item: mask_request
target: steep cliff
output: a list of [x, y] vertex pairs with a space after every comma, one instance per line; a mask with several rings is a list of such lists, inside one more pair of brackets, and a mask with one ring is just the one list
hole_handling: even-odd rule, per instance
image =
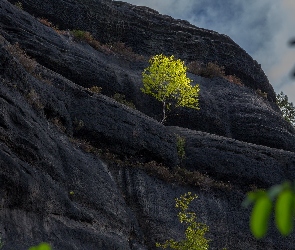
[[[171, 238], [182, 239], [184, 229], [178, 221], [173, 199], [189, 191], [197, 194], [199, 198], [192, 206], [199, 219], [210, 227], [209, 237], [211, 249], [294, 249], [294, 236], [282, 239], [272, 226], [267, 238], [257, 241], [251, 235], [248, 228], [249, 211], [240, 206], [246, 192], [256, 187], [264, 188], [287, 179], [295, 179], [295, 147], [294, 128], [283, 119], [275, 101], [275, 94], [260, 66], [242, 49], [227, 36], [193, 26], [186, 21], [176, 20], [145, 7], [137, 7], [122, 2], [110, 1], [80, 0], [54, 1], [22, 0], [23, 10], [14, 6], [16, 1], [1, 0], [0, 5], [0, 233], [4, 242], [3, 250], [25, 249], [42, 241], [49, 242], [56, 250], [85, 249], [155, 249], [155, 243]], [[198, 60], [205, 62], [217, 62], [225, 67], [227, 74], [235, 74], [242, 79], [244, 86], [236, 85], [222, 78], [207, 79], [190, 73], [189, 77], [200, 85], [200, 111], [185, 109], [178, 110], [178, 116], [170, 118], [165, 126], [158, 122], [157, 118], [161, 111], [160, 104], [141, 93], [141, 72], [147, 65], [146, 58], [157, 53], [174, 54], [187, 62]], [[117, 53], [97, 50], [85, 42], [76, 41], [69, 32], [58, 32], [36, 18], [46, 18], [63, 30], [79, 29], [88, 31], [102, 43], [124, 42], [136, 52], [144, 56], [143, 60], [134, 60]], [[135, 110], [112, 99], [115, 93], [123, 94], [135, 104]], [[185, 139], [186, 159], [179, 159], [176, 134]], [[267, 93], [267, 99], [257, 94], [257, 89]], [[93, 86], [102, 87], [101, 93], [94, 92]]]

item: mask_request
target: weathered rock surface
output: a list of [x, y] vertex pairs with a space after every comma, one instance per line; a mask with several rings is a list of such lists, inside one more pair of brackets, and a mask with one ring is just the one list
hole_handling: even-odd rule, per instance
[[[255, 62], [229, 38], [210, 31], [197, 28], [184, 21], [174, 20], [147, 8], [138, 8], [121, 2], [105, 1], [37, 1], [23, 0], [24, 11], [18, 9], [5, 0], [0, 1], [0, 233], [4, 242], [3, 250], [25, 249], [42, 241], [48, 241], [55, 250], [91, 249], [155, 249], [155, 243], [171, 238], [179, 239], [183, 237], [184, 229], [178, 221], [173, 199], [189, 191], [196, 193], [200, 197], [192, 206], [199, 219], [210, 227], [211, 249], [226, 247], [230, 249], [294, 249], [294, 235], [282, 239], [272, 226], [266, 239], [256, 241], [251, 235], [248, 227], [249, 211], [240, 206], [246, 192], [255, 187], [267, 187], [287, 179], [294, 179], [295, 146], [294, 129], [282, 119], [280, 112], [271, 99], [274, 93], [264, 74]], [[167, 41], [188, 36], [198, 37], [207, 51], [208, 60], [215, 60], [225, 65], [228, 71], [244, 77], [245, 87], [240, 87], [219, 78], [209, 80], [193, 75], [189, 76], [201, 85], [200, 111], [178, 110], [178, 117], [171, 117], [166, 127], [152, 118], [161, 114], [160, 105], [140, 92], [142, 71], [147, 62], [134, 62], [115, 55], [107, 55], [94, 49], [85, 43], [77, 43], [40, 23], [31, 15], [47, 17], [64, 29], [78, 28], [91, 31], [102, 40], [115, 39], [125, 41], [137, 51], [147, 55], [164, 51], [173, 53], [187, 60], [197, 59], [191, 50], [196, 47], [193, 41], [190, 48], [185, 40], [178, 40], [172, 48]], [[175, 133], [186, 139], [186, 158], [182, 163], [182, 168], [192, 171], [198, 171], [217, 183], [223, 182], [227, 185], [208, 185], [204, 182], [194, 187], [164, 176], [172, 172], [180, 162], [178, 158]], [[16, 42], [39, 62], [23, 61], [11, 50]], [[116, 92], [126, 94], [127, 100], [133, 100], [138, 110], [132, 109], [109, 98]], [[97, 85], [103, 88], [102, 94], [94, 94], [86, 88]], [[266, 100], [255, 93], [256, 86], [267, 93], [270, 98]], [[232, 52], [236, 55], [230, 63], [222, 51]], [[127, 23], [123, 32], [116, 31], [116, 24]], [[156, 165], [158, 172], [147, 169], [152, 164]], [[205, 54], [200, 54], [201, 59], [207, 60]]]
[[[102, 93], [109, 96], [119, 93], [123, 94], [136, 105], [137, 109], [152, 117], [159, 119], [161, 109], [158, 103], [141, 93], [141, 72], [147, 64], [143, 62], [130, 62], [117, 57], [106, 55], [95, 50], [87, 44], [76, 43], [67, 37], [56, 33], [53, 29], [41, 24], [25, 12], [19, 12], [20, 19], [8, 9], [3, 7], [3, 13], [1, 17], [2, 29], [1, 34], [9, 41], [13, 43], [18, 42], [33, 57], [44, 66], [58, 73], [84, 87], [98, 86], [102, 87]], [[197, 112], [185, 109], [178, 113], [182, 114], [168, 121], [167, 125], [176, 125], [233, 138], [249, 142], [294, 151], [293, 128], [283, 120], [275, 103], [266, 101], [252, 90], [260, 89], [268, 93], [268, 97], [274, 98], [274, 91], [268, 91], [257, 81], [251, 81], [255, 87], [249, 85], [247, 79], [242, 79], [246, 87], [241, 88], [226, 81], [204, 79], [190, 75], [201, 87], [200, 105], [201, 110]], [[62, 27], [69, 29], [76, 28], [87, 29], [79, 23], [87, 24], [91, 27], [90, 22], [96, 21], [98, 29], [92, 30], [96, 35], [99, 29], [101, 35], [112, 34], [116, 31], [103, 30], [101, 26], [108, 26], [102, 21], [111, 19], [101, 17], [110, 15], [116, 7], [119, 17], [131, 19], [130, 9], [137, 11], [134, 7], [122, 3], [113, 5], [108, 2], [95, 1], [90, 5], [76, 2], [76, 7], [66, 7], [68, 3], [57, 1], [50, 7], [43, 2], [33, 1], [23, 1], [24, 8], [40, 17], [52, 17], [45, 14], [43, 9], [48, 8], [47, 12], [57, 16], [51, 19], [60, 24], [59, 18], [66, 14], [68, 9], [71, 9]], [[195, 27], [195, 31], [200, 32], [200, 36], [207, 38], [213, 36], [223, 42], [217, 48], [228, 51], [235, 50], [224, 47], [232, 40], [215, 32], [209, 32]], [[73, 8], [77, 9], [76, 15], [80, 16], [80, 11], [88, 11], [90, 7], [95, 9], [99, 15], [92, 19], [85, 14], [81, 16], [82, 20], [78, 23], [72, 22], [68, 23], [74, 13]], [[272, 88], [263, 72], [258, 71], [247, 73], [248, 77], [253, 74], [262, 78], [268, 89]], [[180, 29], [179, 22], [186, 24], [190, 27], [194, 27], [184, 22], [170, 19], [170, 26]], [[142, 37], [136, 33], [138, 24], [130, 27], [130, 37]], [[174, 51], [184, 55], [188, 53], [187, 46], [182, 43], [182, 47]], [[155, 19], [151, 18], [150, 22], [158, 25], [158, 19], [165, 20], [169, 17], [156, 15]], [[170, 35], [152, 29], [148, 32], [154, 32], [159, 37], [166, 38]], [[247, 57], [250, 64], [256, 64], [246, 52], [241, 50], [242, 58]], [[243, 60], [237, 56], [234, 63], [239, 66]], [[245, 70], [249, 70], [250, 66], [244, 62], [242, 64]], [[159, 41], [155, 40], [154, 45], [159, 52]], [[24, 32], [17, 32], [11, 27], [17, 27]], [[53, 11], [60, 11], [64, 8], [64, 14]], [[151, 50], [144, 53], [154, 53], [157, 51]], [[144, 8], [138, 13], [146, 13]], [[236, 49], [240, 47], [231, 42]], [[143, 23], [141, 29], [146, 29]], [[154, 41], [151, 35], [149, 40]], [[210, 42], [206, 45], [211, 48]], [[63, 8], [60, 4], [66, 4]], [[220, 65], [226, 65], [225, 61]], [[164, 48], [161, 52], [165, 52]]]
[[[221, 35], [216, 32], [195, 27], [186, 21], [177, 20], [165, 15], [159, 15], [158, 12], [146, 7], [138, 7], [119, 1], [108, 1], [102, 0], [94, 1], [74, 0], [47, 2], [40, 0], [22, 0], [24, 9], [35, 16], [48, 18], [63, 29], [78, 29], [90, 31], [95, 37], [104, 42], [123, 41], [137, 52], [148, 56], [161, 53], [172, 54], [183, 59], [188, 61], [199, 60], [205, 62], [216, 62], [225, 67], [228, 74], [234, 74], [241, 78], [245, 85], [255, 89], [260, 89], [264, 92], [267, 92], [269, 100], [275, 101], [275, 95], [273, 89], [259, 64], [255, 61], [241, 48], [227, 36]], [[14, 4], [18, 0], [9, 0]]]
[[260, 145], [264, 145], [275, 148], [295, 151], [295, 145], [294, 128], [282, 118], [280, 113], [276, 111], [274, 105], [266, 100], [251, 89], [231, 83], [223, 79], [217, 78], [211, 80], [196, 76], [190, 74], [190, 78], [200, 85], [201, 92], [200, 95], [200, 111], [196, 111], [189, 109], [182, 109], [176, 112], [177, 116], [172, 116], [167, 122], [168, 125], [175, 125], [192, 129], [211, 133], [236, 139], [243, 141]]

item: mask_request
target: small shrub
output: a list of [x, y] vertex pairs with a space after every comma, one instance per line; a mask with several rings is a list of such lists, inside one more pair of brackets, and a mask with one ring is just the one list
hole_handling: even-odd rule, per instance
[[101, 45], [98, 50], [99, 50], [106, 54], [113, 54], [113, 51], [111, 49], [112, 46], [107, 44], [101, 44]]
[[136, 109], [135, 105], [131, 102], [130, 102], [125, 99], [125, 95], [117, 93], [115, 95], [114, 93], [113, 99], [117, 100], [116, 101], [121, 103], [125, 105], [134, 109]]
[[53, 27], [53, 24], [46, 19], [44, 18], [37, 18], [38, 21], [45, 25], [49, 27]]
[[97, 93], [95, 94], [101, 93], [102, 88], [97, 86], [93, 86], [87, 89], [89, 90], [89, 91], [93, 93]]
[[55, 25], [51, 22], [44, 18], [37, 18], [38, 21], [47, 26], [53, 29], [59, 34], [63, 34], [65, 32], [60, 30], [59, 30], [58, 26]]
[[40, 100], [40, 98], [37, 92], [33, 89], [32, 88], [28, 94], [27, 93], [27, 98], [30, 104], [34, 106], [36, 108], [40, 110], [44, 108], [44, 106]]
[[90, 42], [94, 39], [92, 36], [90, 32], [86, 31], [78, 30], [72, 30], [71, 33], [74, 37], [76, 39], [81, 41]]
[[201, 75], [202, 73], [203, 68], [204, 68], [203, 64], [199, 61], [194, 61], [190, 62], [187, 66], [187, 70], [192, 73], [196, 75]]
[[125, 43], [121, 42], [117, 42], [113, 44], [112, 43], [111, 49], [113, 52], [123, 56], [128, 59], [135, 60], [137, 61], [144, 60], [144, 57], [133, 52], [131, 47], [126, 46]]
[[78, 131], [82, 129], [85, 125], [83, 120], [78, 120], [76, 117], [73, 123], [74, 127], [74, 128], [77, 132]]
[[59, 131], [64, 132], [66, 131], [66, 127], [64, 126], [62, 121], [61, 121], [59, 117], [55, 117], [49, 120], [57, 127]]
[[20, 9], [23, 10], [23, 6], [21, 2], [19, 1], [15, 3], [15, 6]]
[[183, 240], [177, 241], [173, 239], [167, 240], [164, 244], [156, 243], [156, 247], [159, 247], [164, 249], [168, 248], [180, 250], [205, 250], [209, 249], [209, 240], [205, 238], [205, 234], [209, 231], [209, 227], [203, 223], [197, 222], [197, 218], [195, 213], [188, 211], [188, 207], [193, 200], [197, 198], [197, 196], [192, 194], [189, 192], [175, 199], [176, 203], [175, 207], [179, 209], [178, 217], [180, 222], [185, 224], [187, 228], [186, 227], [185, 234], [185, 239]]
[[188, 71], [194, 74], [204, 77], [209, 78], [220, 77], [224, 77], [225, 75], [224, 67], [219, 66], [217, 63], [210, 62], [206, 65], [204, 66], [201, 62], [197, 61], [194, 61], [188, 64]]
[[185, 138], [182, 137], [178, 135], [176, 136], [177, 142], [177, 149], [178, 155], [181, 161], [182, 160], [185, 158]]
[[257, 89], [256, 92], [257, 94], [264, 98], [267, 98], [267, 93], [265, 92], [263, 92], [259, 89]]
[[240, 86], [243, 86], [243, 84], [240, 78], [239, 78], [234, 75], [225, 75], [224, 78], [231, 82], [236, 84]]
[[37, 65], [36, 61], [27, 55], [25, 51], [21, 49], [18, 43], [13, 44], [15, 45], [9, 45], [7, 46], [7, 50], [21, 63], [26, 70], [27, 72], [32, 73], [35, 71]]
[[104, 49], [101, 45], [99, 41], [95, 40], [90, 32], [86, 31], [78, 30], [72, 30], [70, 33], [73, 35], [74, 39], [78, 40], [79, 41], [83, 41], [87, 43], [94, 48], [94, 49], [103, 51]]
[[224, 67], [217, 65], [217, 63], [214, 63], [210, 62], [206, 65], [198, 61], [193, 61], [188, 64], [188, 71], [196, 75], [197, 75], [208, 78], [221, 77], [226, 79], [230, 82], [234, 83], [238, 85], [243, 86], [241, 79], [240, 79], [234, 75], [225, 75]]

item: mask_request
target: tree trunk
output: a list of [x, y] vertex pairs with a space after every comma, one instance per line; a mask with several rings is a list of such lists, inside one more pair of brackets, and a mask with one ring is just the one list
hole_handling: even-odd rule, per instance
[[167, 117], [166, 114], [166, 109], [165, 111], [166, 107], [166, 103], [167, 102], [163, 101], [163, 118], [161, 122], [163, 125]]

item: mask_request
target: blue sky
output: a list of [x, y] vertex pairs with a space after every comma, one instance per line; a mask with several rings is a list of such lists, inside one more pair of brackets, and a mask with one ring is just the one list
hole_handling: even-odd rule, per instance
[[203, 28], [210, 29], [229, 36], [252, 56], [256, 60], [260, 63], [270, 82], [277, 93], [283, 91], [295, 105], [295, 78], [291, 78], [291, 73], [295, 66], [295, 46], [291, 47], [287, 44], [291, 39], [295, 37], [295, 0], [194, 0], [126, 0], [124, 1], [136, 5], [147, 6], [156, 10], [163, 14], [169, 15], [177, 19], [184, 19], [197, 26]]

